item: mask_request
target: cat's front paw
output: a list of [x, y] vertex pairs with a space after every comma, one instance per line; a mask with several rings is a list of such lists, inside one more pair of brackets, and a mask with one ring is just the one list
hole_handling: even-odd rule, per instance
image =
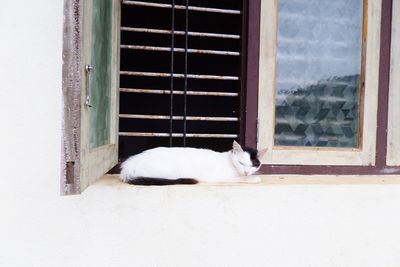
[[257, 184], [255, 183], [260, 183], [261, 181], [261, 177], [259, 176], [248, 176], [250, 177], [246, 177], [246, 182], [248, 183]]

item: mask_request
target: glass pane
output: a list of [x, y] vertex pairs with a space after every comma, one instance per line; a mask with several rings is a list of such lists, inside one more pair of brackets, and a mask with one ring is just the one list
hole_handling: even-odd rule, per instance
[[92, 148], [107, 144], [110, 142], [110, 108], [111, 101], [110, 97], [111, 91], [111, 77], [112, 29], [112, 1], [106, 0], [93, 0], [92, 36], [91, 64], [94, 68], [90, 75], [89, 87], [91, 99], [90, 118], [90, 147]]
[[358, 136], [361, 68], [362, 58], [363, 0], [279, 0], [278, 9], [278, 32], [276, 84], [275, 145], [282, 146], [352, 147], [358, 147]]

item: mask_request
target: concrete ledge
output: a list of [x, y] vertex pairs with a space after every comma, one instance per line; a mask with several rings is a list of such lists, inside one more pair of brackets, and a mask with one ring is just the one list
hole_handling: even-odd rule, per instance
[[[194, 187], [198, 186], [219, 187], [236, 187], [238, 186], [255, 187], [273, 185], [300, 185], [305, 184], [314, 185], [335, 184], [339, 185], [342, 184], [400, 184], [400, 175], [364, 175], [366, 176], [358, 175], [262, 175], [262, 182], [258, 184], [231, 184], [233, 183], [223, 184], [224, 183], [213, 185], [208, 184], [186, 185], [175, 185], [172, 187]], [[103, 186], [134, 187], [139, 187], [121, 182], [117, 175], [106, 175], [94, 183], [94, 185]]]

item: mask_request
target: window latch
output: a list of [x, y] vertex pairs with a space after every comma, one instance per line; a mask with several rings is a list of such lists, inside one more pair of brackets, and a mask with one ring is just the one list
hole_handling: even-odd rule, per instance
[[93, 71], [94, 67], [92, 65], [88, 64], [85, 65], [85, 70], [87, 74], [86, 83], [86, 96], [85, 105], [90, 108], [91, 107], [92, 107], [90, 100], [90, 96], [89, 79], [89, 74]]

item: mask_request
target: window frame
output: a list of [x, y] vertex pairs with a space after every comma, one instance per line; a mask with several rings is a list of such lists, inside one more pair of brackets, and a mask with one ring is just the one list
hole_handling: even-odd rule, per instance
[[83, 28], [83, 16], [82, 18], [83, 7], [82, 0], [75, 0], [73, 1], [64, 1], [63, 13], [64, 17], [63, 28], [63, 50], [62, 55], [63, 59], [62, 74], [62, 118], [61, 171], [60, 191], [61, 195], [80, 194], [80, 152], [81, 112], [81, 102], [82, 70], [82, 65], [80, 52], [82, 48]]
[[394, 14], [392, 20], [390, 60], [390, 78], [389, 85], [388, 108], [388, 123], [387, 146], [386, 162], [388, 166], [400, 166], [400, 124], [398, 123], [400, 111], [400, 76], [396, 74], [400, 72], [400, 26], [399, 28], [400, 19], [398, 11], [400, 7], [400, 0], [393, 0], [393, 4], [392, 9]]
[[[395, 175], [400, 174], [400, 167], [396, 166], [390, 166], [386, 165], [387, 144], [388, 97], [389, 87], [390, 52], [391, 42], [392, 8], [392, 0], [382, 0], [380, 34], [380, 40], [379, 77], [377, 120], [376, 134], [375, 165], [365, 166], [356, 166], [340, 165], [332, 166], [323, 164], [319, 165], [297, 164], [299, 165], [275, 164], [269, 164], [263, 163], [261, 167], [260, 172], [264, 174], [279, 175]], [[259, 90], [259, 72], [258, 70], [260, 49], [260, 41], [261, 3], [268, 0], [254, 0], [249, 2], [249, 18], [247, 42], [248, 51], [247, 64], [247, 80], [246, 84], [247, 88], [246, 99], [247, 104], [246, 111], [246, 128], [245, 145], [254, 147], [258, 145], [257, 134], [257, 123]]]
[[[366, 10], [364, 16], [363, 53], [364, 55], [362, 67], [365, 74], [365, 83], [361, 83], [360, 120], [360, 148], [342, 148], [275, 146], [274, 141], [275, 117], [275, 105], [271, 105], [275, 100], [275, 85], [277, 41], [277, 25], [278, 1], [262, 1], [261, 10], [262, 16], [260, 33], [261, 37], [259, 79], [259, 124], [258, 132], [259, 140], [257, 145], [259, 149], [264, 148], [269, 148], [262, 162], [266, 164], [310, 165], [361, 165], [366, 166], [375, 164], [376, 130], [379, 66], [381, 6], [381, 0], [364, 0], [364, 10]], [[273, 99], [273, 101], [265, 101], [265, 99]]]

